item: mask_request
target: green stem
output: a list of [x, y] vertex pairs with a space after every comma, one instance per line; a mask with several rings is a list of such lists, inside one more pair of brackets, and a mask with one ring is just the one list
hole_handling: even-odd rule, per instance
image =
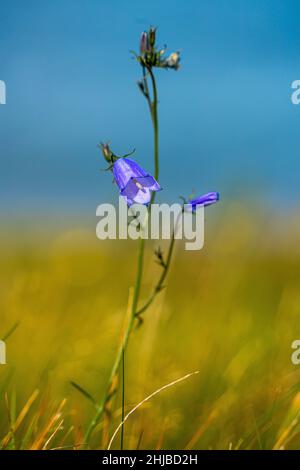
[[130, 317], [125, 334], [123, 340], [118, 352], [110, 374], [108, 384], [104, 398], [98, 408], [95, 415], [88, 428], [86, 432], [84, 442], [86, 446], [89, 441], [91, 434], [97, 425], [103, 413], [105, 406], [109, 399], [111, 394], [111, 388], [113, 380], [119, 369], [122, 358], [123, 350], [125, 351], [127, 346], [128, 341], [134, 324], [135, 316], [135, 312], [137, 311], [137, 307], [140, 290], [143, 269], [144, 249], [145, 240], [142, 238], [140, 238], [137, 273], [132, 304]]
[[182, 207], [181, 213], [176, 220], [168, 250], [167, 258], [163, 266], [163, 271], [148, 300], [136, 313], [136, 316], [141, 324], [142, 320], [141, 314], [145, 312], [155, 299], [157, 295], [163, 288], [163, 284], [168, 273], [171, 262], [174, 249], [175, 241], [175, 236], [179, 220], [179, 218], [185, 209]]
[[142, 69], [143, 75], [143, 79], [145, 90], [144, 97], [145, 95], [148, 104], [151, 118], [152, 118], [152, 104], [150, 96], [148, 84], [146, 70], [145, 66], [143, 66]]
[[125, 408], [125, 351], [123, 347], [122, 354], [122, 417], [121, 436], [121, 450], [123, 450], [124, 436], [124, 428]]
[[163, 267], [163, 271], [153, 291], [148, 300], [141, 309], [140, 309], [136, 312], [136, 316], [142, 321], [140, 317], [141, 314], [145, 312], [155, 299], [158, 293], [162, 290], [163, 286], [163, 284], [168, 273], [169, 268], [171, 263], [172, 256], [175, 242], [175, 232], [174, 230], [170, 243], [167, 258], [165, 265]]
[[[105, 407], [111, 396], [111, 387], [115, 376], [118, 372], [122, 359], [123, 351], [125, 352], [135, 321], [140, 291], [143, 267], [145, 239], [140, 238], [140, 243], [138, 257], [138, 265], [131, 312], [130, 318], [127, 327], [122, 344], [118, 352], [111, 371], [105, 395], [101, 403], [98, 407], [94, 417], [90, 423], [87, 429], [84, 440], [85, 445], [88, 445], [89, 440], [93, 431], [99, 422], [105, 409]], [[158, 98], [156, 83], [154, 75], [151, 68], [147, 69], [151, 78], [153, 97], [153, 102], [150, 101], [150, 111], [153, 125], [154, 139], [154, 171], [155, 179], [158, 180], [159, 174], [159, 143], [158, 120], [158, 114], [157, 110]], [[149, 207], [149, 211], [155, 198], [155, 192], [153, 192]], [[144, 79], [146, 80], [145, 74]]]
[[[157, 181], [159, 177], [159, 147], [158, 143], [159, 139], [158, 120], [158, 111], [157, 113], [158, 97], [155, 77], [151, 68], [149, 68], [148, 71], [151, 79], [153, 92], [153, 99], [151, 109], [151, 114], [153, 123], [154, 137], [154, 165], [155, 163], [154, 176]], [[152, 203], [155, 196], [155, 192], [154, 191], [152, 197]]]

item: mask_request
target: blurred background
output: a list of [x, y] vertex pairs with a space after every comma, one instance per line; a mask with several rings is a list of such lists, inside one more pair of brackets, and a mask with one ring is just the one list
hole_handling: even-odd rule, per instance
[[[186, 252], [179, 242], [166, 288], [149, 310], [143, 326], [134, 335], [126, 357], [127, 403], [128, 409], [153, 390], [193, 370], [201, 370], [198, 375], [155, 398], [132, 417], [126, 426], [125, 441], [126, 448], [300, 448], [300, 413], [299, 369], [290, 362], [292, 340], [300, 338], [300, 297], [299, 290], [300, 246], [298, 129], [300, 120], [300, 107], [291, 103], [291, 83], [299, 77], [300, 32], [299, 28], [300, 6], [293, 1], [239, 0], [232, 2], [222, 0], [146, 2], [89, 0], [11, 1], [0, 6], [0, 79], [7, 83], [7, 104], [0, 107], [0, 208], [1, 212], [0, 255], [0, 338], [19, 324], [7, 340], [7, 365], [0, 367], [0, 399], [2, 447], [46, 448], [81, 445], [85, 427], [93, 413], [93, 405], [69, 385], [72, 379], [81, 384], [99, 402], [122, 334], [129, 290], [134, 281], [137, 245], [133, 242], [106, 242], [95, 239], [97, 204], [117, 201], [117, 193], [110, 174], [99, 172], [105, 165], [96, 143], [109, 140], [115, 152], [121, 155], [136, 147], [135, 159], [151, 173], [153, 169], [152, 128], [146, 104], [136, 85], [141, 73], [130, 51], [138, 51], [140, 33], [151, 25], [158, 26], [157, 43], [182, 54], [182, 66], [178, 72], [158, 70], [161, 175], [158, 202], [178, 201], [178, 196], [218, 190], [222, 201], [206, 211], [206, 242], [202, 252]], [[116, 396], [111, 419], [101, 423], [93, 437], [92, 448], [103, 448], [120, 418], [120, 397]], [[153, 259], [154, 244], [148, 243], [142, 299], [146, 299], [160, 270]], [[14, 434], [7, 434], [16, 420], [18, 425]]]

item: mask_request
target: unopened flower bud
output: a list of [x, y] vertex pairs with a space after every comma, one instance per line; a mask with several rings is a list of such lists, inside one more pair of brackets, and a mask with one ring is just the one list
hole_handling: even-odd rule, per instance
[[156, 38], [156, 28], [152, 28], [152, 26], [149, 31], [149, 40], [150, 48], [152, 49], [154, 47]]
[[101, 149], [104, 157], [107, 160], [105, 161], [111, 162], [112, 160], [112, 155], [113, 155], [111, 150], [110, 149], [109, 145], [106, 142], [105, 144], [101, 143], [100, 146]]
[[141, 55], [145, 54], [149, 49], [149, 40], [148, 33], [144, 31], [141, 36], [140, 43], [140, 51]]

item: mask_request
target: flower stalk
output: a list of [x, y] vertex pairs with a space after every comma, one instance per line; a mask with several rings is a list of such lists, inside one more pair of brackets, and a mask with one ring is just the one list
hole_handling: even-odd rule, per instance
[[[158, 116], [158, 112], [157, 108], [158, 104], [158, 98], [156, 82], [155, 77], [151, 68], [149, 68], [149, 73], [151, 78], [153, 93], [153, 99], [151, 108], [152, 110], [153, 131], [154, 135], [154, 163], [155, 167], [154, 171], [155, 179], [158, 180], [159, 176], [159, 135]], [[152, 198], [152, 203], [153, 203], [155, 196], [154, 192]]]
[[[145, 240], [141, 237], [139, 241], [139, 247], [136, 278], [130, 317], [124, 336], [123, 341], [119, 349], [111, 371], [105, 395], [93, 419], [90, 423], [86, 432], [84, 441], [87, 446], [93, 431], [99, 422], [105, 409], [105, 407], [110, 398], [112, 393], [111, 388], [115, 377], [119, 370], [121, 364], [122, 358], [125, 353], [129, 339], [135, 323], [141, 286], [144, 258]], [[153, 98], [153, 101], [151, 101], [147, 79], [145, 72], [145, 65], [142, 65], [143, 73], [143, 80], [146, 98], [148, 102], [153, 125], [154, 147], [154, 177], [157, 182], [159, 175], [159, 138], [158, 115], [157, 104], [158, 106], [158, 96], [156, 82], [151, 66], [147, 66], [147, 70], [151, 78]], [[141, 43], [141, 52], [146, 50], [147, 42], [144, 34]], [[109, 149], [106, 145], [104, 148], [105, 153], [104, 156], [107, 160], [110, 156]], [[155, 198], [155, 191], [153, 191], [148, 211]], [[143, 312], [146, 311], [144, 307]], [[152, 43], [154, 46], [153, 38]]]
[[[160, 68], [178, 70], [181, 55], [177, 52], [165, 57], [165, 49], [158, 50], [155, 45], [156, 37], [156, 28], [150, 28], [148, 32], [143, 32], [140, 41], [140, 55], [135, 55], [142, 69], [142, 79], [138, 82], [138, 86], [148, 103], [153, 129], [154, 177], [149, 174], [134, 161], [128, 158], [131, 154], [120, 157], [115, 155], [107, 144], [101, 144], [102, 154], [110, 166], [106, 169], [112, 171], [121, 195], [126, 201], [129, 207], [135, 203], [145, 204], [150, 212], [155, 199], [156, 192], [161, 189], [158, 182], [159, 176], [159, 133], [158, 110], [158, 94], [155, 76], [153, 69]], [[170, 266], [174, 249], [177, 220], [174, 227], [167, 254], [165, 260], [160, 248], [156, 252], [157, 261], [162, 268], [161, 274], [149, 298], [142, 307], [138, 308], [143, 274], [145, 239], [141, 236], [139, 242], [139, 247], [137, 259], [137, 270], [129, 318], [122, 341], [111, 369], [105, 393], [101, 402], [96, 408], [95, 414], [88, 426], [84, 440], [86, 447], [94, 430], [100, 421], [107, 406], [117, 389], [116, 378], [122, 364], [123, 377], [122, 384], [122, 400], [121, 449], [124, 444], [124, 421], [125, 391], [124, 380], [125, 376], [124, 367], [126, 349], [135, 324], [141, 324], [143, 320], [142, 315], [150, 306], [163, 288]], [[199, 204], [206, 205], [214, 203], [218, 198], [217, 193], [209, 193], [191, 201], [190, 207], [193, 212]], [[151, 87], [147, 83], [150, 76]]]
[[115, 390], [112, 390], [113, 381], [119, 370], [123, 355], [123, 351], [125, 352], [131, 332], [133, 328], [135, 319], [135, 313], [137, 310], [139, 296], [140, 292], [143, 268], [144, 254], [144, 239], [140, 238], [138, 258], [137, 272], [131, 309], [130, 317], [124, 336], [123, 340], [119, 349], [109, 377], [108, 383], [104, 397], [96, 412], [95, 416], [89, 425], [84, 438], [85, 445], [87, 445], [93, 431], [99, 422], [105, 409], [107, 403], [115, 392]]

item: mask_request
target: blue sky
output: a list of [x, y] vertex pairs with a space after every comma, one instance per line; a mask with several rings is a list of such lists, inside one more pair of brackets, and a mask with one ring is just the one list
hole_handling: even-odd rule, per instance
[[171, 200], [194, 189], [200, 193], [218, 189], [224, 201], [236, 198], [254, 203], [264, 201], [275, 204], [298, 203], [300, 194], [299, 175], [300, 166], [299, 149], [300, 107], [291, 104], [291, 82], [300, 78], [300, 4], [292, 0], [251, 0], [154, 1], [50, 0], [7, 1], [0, 5], [0, 80], [5, 80], [7, 88], [7, 105], [0, 105], [0, 202], [2, 210], [14, 213], [47, 209], [67, 211], [71, 208], [94, 213], [97, 204], [117, 199], [110, 174], [98, 171], [105, 165], [96, 146], [99, 141], [109, 140], [117, 153], [122, 154], [136, 147], [136, 158], [147, 170], [152, 171], [152, 132], [146, 104], [135, 84], [140, 74], [138, 65], [132, 58], [129, 51], [138, 47], [140, 33], [151, 24], [158, 26], [158, 43], [182, 52], [182, 67], [179, 72], [158, 70], [161, 159], [161, 183], [164, 189], [160, 196], [161, 200]]

